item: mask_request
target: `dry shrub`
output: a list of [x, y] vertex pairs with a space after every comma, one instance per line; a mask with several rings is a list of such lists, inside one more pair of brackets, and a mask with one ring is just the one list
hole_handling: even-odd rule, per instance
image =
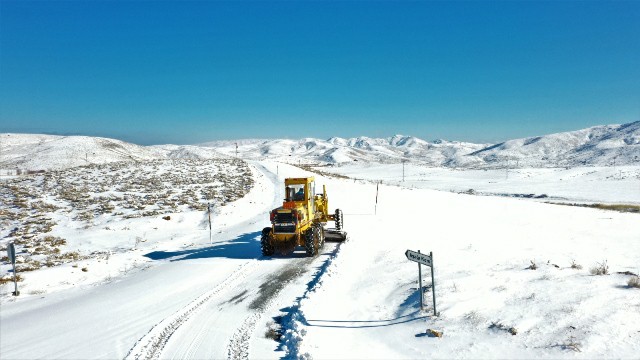
[[[14, 279], [14, 278], [13, 274], [9, 275], [5, 275], [1, 277], [0, 278], [0, 285], [3, 285], [9, 283], [13, 283]], [[21, 282], [25, 279], [19, 274], [17, 274], [16, 276], [16, 280], [17, 282]]]
[[609, 268], [606, 260], [601, 263], [597, 263], [597, 265], [590, 269], [590, 273], [593, 275], [608, 275], [609, 273]]
[[627, 284], [628, 284], [629, 287], [640, 288], [640, 276], [634, 276], [629, 279]]
[[575, 260], [572, 260], [571, 264], [571, 268], [573, 269], [580, 270], [583, 268], [582, 265], [576, 263]]

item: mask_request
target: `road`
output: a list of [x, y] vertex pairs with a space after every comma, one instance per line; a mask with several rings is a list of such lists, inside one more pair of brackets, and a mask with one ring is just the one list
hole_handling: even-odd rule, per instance
[[43, 297], [3, 304], [0, 316], [0, 351], [3, 359], [22, 358], [120, 358], [143, 359], [166, 358], [247, 358], [251, 350], [252, 357], [279, 357], [274, 351], [280, 346], [276, 341], [264, 337], [266, 325], [304, 293], [327, 260], [336, 254], [339, 247], [336, 243], [327, 243], [318, 257], [307, 258], [302, 249], [287, 257], [261, 257], [259, 240], [260, 232], [266, 222], [267, 210], [280, 205], [282, 196], [282, 176], [286, 171], [281, 164], [279, 178], [266, 167], [256, 163], [255, 167], [268, 179], [272, 187], [264, 195], [272, 198], [267, 207], [256, 209], [255, 214], [244, 221], [224, 229], [210, 246], [190, 248], [183, 251], [156, 251], [146, 255], [157, 261], [155, 265], [114, 282], [86, 289], [80, 289], [49, 294]]

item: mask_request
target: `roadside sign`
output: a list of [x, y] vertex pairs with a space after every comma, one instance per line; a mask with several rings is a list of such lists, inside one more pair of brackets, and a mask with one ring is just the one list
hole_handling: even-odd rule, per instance
[[438, 316], [436, 309], [435, 282], [433, 262], [433, 254], [431, 251], [428, 255], [420, 252], [420, 250], [417, 252], [410, 250], [408, 250], [404, 253], [408, 260], [413, 261], [418, 263], [418, 279], [419, 285], [418, 289], [420, 297], [420, 306], [421, 310], [424, 310], [424, 295], [422, 283], [422, 276], [421, 265], [425, 265], [431, 267], [432, 289], [434, 313], [434, 316]]
[[15, 264], [15, 248], [14, 243], [10, 243], [7, 248], [7, 252], [9, 260], [14, 264]]
[[13, 267], [14, 289], [13, 296], [17, 296], [20, 294], [18, 290], [17, 283], [17, 278], [15, 262], [15, 248], [14, 243], [9, 243], [7, 247], [7, 251], [8, 257], [11, 262]]
[[432, 266], [432, 259], [430, 255], [417, 252], [409, 250], [408, 249], [405, 253], [406, 257], [410, 260], [416, 262], [429, 266]]

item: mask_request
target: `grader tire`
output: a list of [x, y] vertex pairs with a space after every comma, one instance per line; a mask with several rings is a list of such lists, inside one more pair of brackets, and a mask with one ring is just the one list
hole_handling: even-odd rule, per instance
[[262, 230], [261, 243], [261, 247], [262, 255], [265, 256], [271, 256], [274, 254], [274, 250], [275, 250], [270, 238], [271, 238], [271, 230], [273, 230], [269, 227], [267, 227]]
[[318, 252], [323, 248], [325, 240], [324, 227], [323, 229], [322, 225], [318, 224], [317, 226], [318, 236]]
[[318, 255], [318, 251], [322, 246], [324, 242], [322, 228], [320, 224], [315, 224], [310, 227], [305, 234], [305, 249], [307, 256], [314, 256]]
[[315, 245], [313, 227], [310, 227], [305, 233], [305, 241], [304, 245], [307, 256], [313, 256], [317, 254], [317, 249]]
[[336, 209], [334, 217], [335, 219], [335, 229], [339, 231], [343, 229], [344, 227], [343, 220], [344, 218], [342, 210], [338, 209]]

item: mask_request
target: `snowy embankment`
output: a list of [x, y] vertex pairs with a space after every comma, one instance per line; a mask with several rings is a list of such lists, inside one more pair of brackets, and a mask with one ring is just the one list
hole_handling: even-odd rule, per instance
[[[333, 180], [328, 185], [331, 190], [331, 206], [344, 208], [345, 226], [351, 236], [314, 288], [298, 301], [288, 318], [286, 339], [290, 356], [321, 358], [636, 358], [640, 350], [640, 289], [627, 286], [630, 276], [618, 272], [640, 273], [640, 224], [638, 215], [545, 204], [531, 201], [496, 197], [481, 197], [420, 189], [380, 185], [379, 201], [375, 215], [375, 185], [355, 183], [348, 180]], [[428, 267], [424, 267], [426, 312], [420, 312], [417, 291], [417, 264], [407, 260], [403, 253], [408, 249], [434, 252], [437, 305], [440, 316], [433, 317]], [[606, 262], [610, 275], [592, 275], [590, 270]], [[442, 338], [430, 337], [426, 329], [444, 332]], [[538, 269], [530, 269], [533, 262]]]

